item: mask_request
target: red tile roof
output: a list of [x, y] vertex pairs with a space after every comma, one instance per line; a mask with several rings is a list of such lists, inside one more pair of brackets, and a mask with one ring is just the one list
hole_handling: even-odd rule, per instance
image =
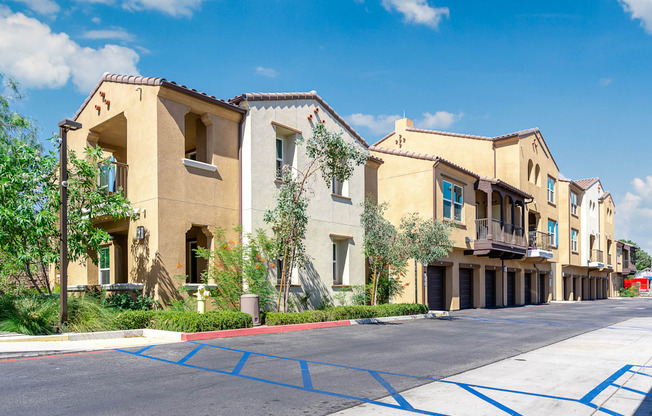
[[314, 91], [309, 92], [268, 93], [246, 93], [227, 100], [232, 104], [238, 104], [243, 101], [270, 101], [293, 100], [315, 100], [326, 110], [360, 142], [366, 149], [370, 145], [327, 103]]
[[599, 178], [595, 177], [596, 178], [592, 178], [577, 180], [574, 182], [576, 183], [581, 187], [586, 190], [587, 189], [596, 182], [599, 181]]
[[73, 120], [75, 121], [88, 104], [94, 95], [99, 89], [103, 82], [110, 82], [126, 84], [150, 86], [161, 86], [176, 90], [219, 105], [244, 114], [245, 111], [237, 106], [229, 103], [224, 100], [209, 95], [203, 92], [198, 92], [197, 90], [189, 88], [184, 85], [179, 85], [173, 81], [169, 81], [164, 78], [156, 77], [144, 77], [140, 76], [124, 75], [105, 73], [93, 89], [80, 108], [76, 113]]

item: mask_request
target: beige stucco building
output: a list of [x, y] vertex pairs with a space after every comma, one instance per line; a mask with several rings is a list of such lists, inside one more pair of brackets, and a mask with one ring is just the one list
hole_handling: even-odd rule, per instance
[[[370, 148], [372, 154], [385, 160], [378, 173], [378, 201], [389, 203], [388, 218], [397, 224], [404, 213], [417, 212], [423, 217], [446, 221], [453, 226], [454, 250], [448, 257], [430, 265], [418, 265], [416, 273], [413, 267], [403, 280], [417, 285], [416, 301], [428, 304], [433, 309], [453, 310], [476, 307], [519, 305], [557, 300], [594, 299], [607, 297], [611, 270], [608, 266], [592, 264], [588, 255], [591, 249], [583, 247], [583, 210], [585, 189], [582, 184], [564, 178], [539, 129], [531, 129], [496, 137], [489, 137], [419, 129], [414, 129], [411, 119], [402, 119], [395, 122], [395, 130]], [[595, 199], [602, 216], [597, 225], [602, 231], [601, 244], [613, 251], [613, 202], [607, 193]], [[414, 290], [405, 292], [399, 301], [411, 302], [415, 300]]]
[[122, 188], [135, 210], [131, 219], [117, 222], [97, 220], [99, 225], [111, 233], [113, 240], [97, 254], [101, 260], [98, 266], [89, 261], [84, 264], [70, 264], [69, 281], [70, 286], [102, 284], [108, 290], [143, 287], [145, 292], [164, 302], [176, 297], [182, 285], [196, 283], [203, 265], [192, 250], [198, 246], [210, 248], [212, 244], [212, 230], [216, 227], [231, 228], [240, 224], [239, 155], [239, 128], [244, 120], [245, 111], [237, 106], [163, 79], [105, 74], [77, 113], [74, 119], [82, 124], [82, 129], [68, 133], [69, 148], [80, 153], [86, 145], [100, 146], [115, 160], [101, 181], [110, 193]]

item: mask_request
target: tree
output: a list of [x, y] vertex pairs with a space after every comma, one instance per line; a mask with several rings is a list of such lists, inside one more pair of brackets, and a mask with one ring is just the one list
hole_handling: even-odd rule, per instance
[[644, 250], [637, 244], [630, 240], [619, 240], [636, 247], [636, 254], [635, 259], [630, 259], [630, 261], [634, 262], [637, 270], [642, 270], [652, 266], [652, 256]]
[[287, 312], [289, 306], [290, 278], [293, 267], [304, 267], [307, 258], [304, 240], [308, 223], [307, 209], [309, 204], [310, 179], [319, 174], [329, 188], [333, 180], [343, 182], [349, 179], [353, 174], [355, 167], [366, 163], [367, 153], [354, 144], [348, 143], [343, 139], [342, 133], [331, 133], [320, 123], [313, 129], [312, 136], [306, 141], [306, 151], [309, 161], [303, 169], [294, 169], [288, 165], [283, 167], [281, 185], [276, 197], [276, 207], [265, 211], [264, 221], [272, 226], [274, 232], [275, 254], [282, 259], [281, 282], [277, 310], [283, 305], [283, 310]]
[[[0, 270], [4, 276], [12, 276], [19, 281], [15, 270], [19, 267], [39, 293], [51, 289], [47, 271], [48, 264], [59, 264], [59, 244], [61, 237], [58, 225], [60, 196], [58, 180], [58, 158], [55, 152], [43, 153], [39, 144], [35, 142], [33, 133], [35, 129], [27, 119], [12, 112], [6, 97], [0, 94], [0, 196], [0, 250], [4, 263]], [[121, 192], [109, 192], [98, 185], [102, 169], [108, 162], [103, 156], [101, 148], [86, 147], [84, 157], [78, 157], [75, 152], [69, 150], [68, 211], [68, 261], [84, 261], [90, 257], [96, 263], [96, 253], [101, 245], [111, 240], [111, 236], [104, 230], [96, 226], [97, 218], [118, 219], [128, 217], [132, 212], [130, 203]], [[11, 91], [17, 91], [14, 83]]]
[[[423, 220], [415, 213], [410, 213], [401, 218], [398, 229], [383, 216], [388, 207], [387, 203], [377, 204], [368, 197], [364, 204], [364, 208], [361, 218], [361, 223], [364, 229], [363, 251], [369, 262], [372, 274], [371, 304], [377, 304], [379, 297], [379, 286], [385, 281], [390, 291], [392, 282], [399, 280], [405, 273], [408, 258], [412, 258], [421, 263], [426, 265], [449, 254], [453, 245], [450, 239], [450, 226], [446, 223], [431, 219]], [[386, 298], [387, 302], [392, 297], [390, 292]], [[402, 288], [394, 290], [399, 292]]]

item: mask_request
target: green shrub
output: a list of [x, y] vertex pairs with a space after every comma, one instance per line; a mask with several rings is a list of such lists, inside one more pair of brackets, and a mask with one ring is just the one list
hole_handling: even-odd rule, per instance
[[620, 297], [634, 297], [639, 295], [639, 291], [637, 287], [633, 286], [628, 287], [630, 288], [621, 288], [619, 294]]
[[158, 311], [152, 316], [152, 323], [151, 328], [156, 329], [183, 332], [199, 332], [221, 330], [244, 328], [251, 328], [253, 324], [251, 315], [242, 312], [232, 311], [210, 311], [203, 314], [196, 312]]
[[293, 313], [285, 313], [267, 312], [265, 319], [265, 325], [281, 325], [343, 320], [372, 318], [394, 316], [426, 314], [429, 308], [425, 305], [415, 304], [383, 304], [375, 306], [361, 305], [332, 307], [324, 310], [318, 310]]
[[29, 335], [47, 335], [55, 332], [59, 316], [59, 305], [57, 296], [40, 296], [33, 296], [18, 297], [10, 296], [2, 296], [0, 303], [0, 331], [14, 332]]
[[105, 301], [106, 306], [120, 310], [149, 310], [154, 309], [158, 304], [159, 302], [150, 297], [139, 293], [134, 300], [134, 296], [128, 293], [119, 292], [107, 297]]
[[62, 332], [93, 332], [115, 330], [114, 319], [117, 311], [105, 306], [102, 299], [91, 296], [83, 296], [81, 297], [69, 297], [68, 304], [68, 312], [69, 320], [63, 325]]
[[153, 310], [127, 310], [120, 313], [115, 317], [113, 322], [115, 329], [121, 330], [125, 330], [149, 328], [151, 327], [151, 323], [152, 317], [158, 312]]

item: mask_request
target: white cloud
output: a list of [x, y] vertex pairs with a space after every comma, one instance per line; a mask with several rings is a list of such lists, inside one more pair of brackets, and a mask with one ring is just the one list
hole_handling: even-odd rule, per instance
[[128, 42], [133, 40], [135, 37], [124, 29], [125, 28], [118, 27], [112, 27], [111, 29], [97, 30], [90, 30], [85, 32], [82, 37], [86, 39], [112, 39], [124, 41]]
[[256, 74], [264, 76], [270, 78], [274, 78], [278, 76], [279, 75], [278, 71], [275, 70], [271, 68], [261, 67], [263, 66], [259, 66], [257, 67], [256, 68]]
[[433, 114], [427, 112], [423, 114], [423, 119], [417, 121], [418, 127], [428, 129], [446, 129], [451, 127], [454, 123], [458, 121], [463, 117], [463, 113], [456, 114], [445, 111], [438, 111]]
[[53, 33], [48, 25], [19, 13], [12, 13], [0, 8], [0, 71], [12, 76], [27, 87], [38, 88], [58, 88], [66, 85], [70, 79], [80, 92], [88, 92], [105, 71], [137, 75], [138, 71], [136, 67], [139, 57], [137, 53], [132, 49], [116, 45], [109, 45], [96, 49], [81, 46], [75, 42], [65, 33]]
[[124, 9], [129, 10], [155, 10], [175, 17], [180, 16], [190, 17], [195, 10], [199, 9], [204, 0], [123, 0], [122, 4]]
[[648, 176], [644, 179], [638, 178], [634, 178], [631, 183], [632, 187], [632, 192], [627, 192], [622, 200], [616, 206], [616, 237], [620, 239], [626, 239], [634, 241], [642, 247], [646, 252], [652, 252], [652, 207], [652, 176]]
[[[394, 121], [404, 118], [397, 114], [393, 115], [374, 115], [368, 114], [356, 113], [343, 117], [347, 122], [353, 126], [364, 127], [368, 129], [375, 134], [387, 134], [393, 131], [395, 126]], [[417, 128], [432, 129], [447, 129], [463, 117], [463, 113], [456, 114], [444, 111], [438, 111], [433, 114], [427, 112], [423, 114], [422, 118], [417, 119], [413, 122]]]
[[368, 114], [356, 113], [343, 118], [350, 124], [354, 126], [365, 127], [375, 134], [386, 134], [392, 132], [394, 129], [394, 122], [397, 120], [403, 118], [399, 115], [380, 115], [376, 116]]
[[599, 80], [599, 84], [602, 86], [606, 86], [610, 85], [613, 81], [613, 79], [609, 78], [602, 78]]
[[624, 10], [632, 15], [632, 19], [638, 19], [641, 21], [641, 25], [645, 30], [648, 34], [652, 35], [652, 0], [619, 0], [620, 3]]
[[60, 11], [60, 7], [55, 1], [51, 0], [13, 0], [16, 2], [23, 3], [32, 10], [42, 15], [56, 15]]
[[91, 20], [92, 22], [96, 24], [100, 24], [101, 22], [101, 18], [97, 17], [93, 17]]
[[445, 7], [441, 8], [434, 7], [429, 4], [428, 0], [382, 0], [383, 7], [388, 11], [396, 10], [403, 15], [404, 22], [409, 23], [425, 25], [437, 29], [443, 16], [449, 17], [450, 13], [449, 9]]

